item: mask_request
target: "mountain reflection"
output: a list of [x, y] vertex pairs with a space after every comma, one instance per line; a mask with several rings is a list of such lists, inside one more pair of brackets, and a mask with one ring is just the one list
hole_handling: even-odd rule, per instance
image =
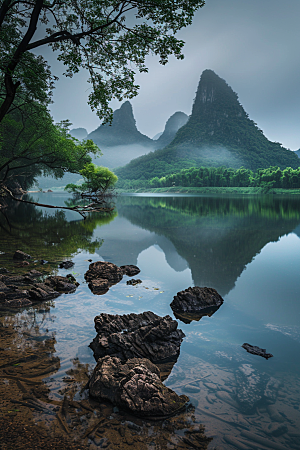
[[[298, 198], [279, 198], [267, 196], [229, 198], [223, 197], [129, 197], [119, 197], [117, 205], [119, 216], [126, 218], [133, 224], [154, 233], [144, 242], [138, 240], [136, 249], [137, 255], [151, 245], [158, 244], [165, 252], [167, 262], [172, 261], [175, 249], [179, 259], [187, 261], [190, 268], [195, 285], [213, 287], [224, 297], [234, 286], [236, 280], [241, 274], [245, 268], [267, 243], [278, 240], [282, 236], [291, 232], [296, 228], [300, 221], [300, 204]], [[176, 271], [185, 264], [175, 265], [169, 263]], [[118, 241], [118, 246], [122, 245], [122, 241]]]

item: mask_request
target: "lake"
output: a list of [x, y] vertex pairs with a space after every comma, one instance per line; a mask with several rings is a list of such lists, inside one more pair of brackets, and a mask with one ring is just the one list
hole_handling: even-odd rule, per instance
[[[56, 364], [50, 375], [32, 375], [32, 380], [38, 380], [40, 388], [38, 401], [47, 401], [48, 409], [40, 404], [26, 405], [26, 397], [21, 403], [16, 393], [14, 410], [6, 401], [3, 411], [18, 417], [30, 408], [31, 420], [37, 425], [65, 435], [84, 438], [84, 448], [139, 449], [191, 448], [226, 449], [300, 449], [300, 322], [300, 199], [296, 197], [244, 196], [123, 195], [116, 198], [116, 211], [103, 217], [93, 213], [84, 221], [75, 212], [41, 209], [28, 204], [13, 204], [5, 210], [0, 210], [0, 267], [21, 272], [34, 268], [45, 272], [65, 275], [71, 272], [80, 284], [75, 293], [62, 295], [55, 300], [17, 311], [1, 311], [1, 356], [11, 361], [11, 368], [0, 375], [0, 393], [9, 388], [23, 390], [23, 396], [33, 387], [28, 381], [35, 360], [42, 357], [44, 366]], [[191, 403], [187, 411], [165, 423], [146, 421], [127, 415], [105, 402], [98, 407], [94, 404], [79, 411], [77, 421], [75, 405], [89, 401], [86, 392], [80, 392], [95, 364], [92, 351], [88, 346], [95, 336], [94, 317], [100, 313], [123, 314], [151, 311], [161, 316], [169, 315], [175, 319], [170, 304], [176, 293], [191, 286], [214, 287], [224, 299], [224, 303], [214, 314], [186, 323], [178, 319], [179, 327], [185, 335], [178, 360], [164, 383], [179, 394], [188, 395]], [[117, 265], [132, 264], [139, 266], [142, 283], [135, 286], [126, 285], [127, 276], [104, 295], [93, 295], [83, 277], [91, 261], [108, 261]], [[67, 194], [59, 193], [30, 194], [33, 200], [61, 206], [70, 199]], [[186, 432], [202, 425], [206, 428], [204, 434], [212, 439], [210, 443], [203, 441], [203, 446], [194, 447], [189, 442]], [[29, 253], [35, 262], [24, 268], [15, 268], [11, 258], [16, 249]], [[66, 431], [55, 415], [66, 396], [70, 403]], [[259, 346], [275, 356], [267, 360], [246, 352], [243, 343]], [[58, 269], [58, 261], [71, 258], [75, 264], [72, 269]], [[92, 420], [103, 420], [106, 425], [97, 427]], [[17, 357], [20, 352], [25, 355], [20, 364]], [[24, 365], [22, 374], [18, 368], [19, 364]], [[42, 259], [48, 262], [40, 265]]]

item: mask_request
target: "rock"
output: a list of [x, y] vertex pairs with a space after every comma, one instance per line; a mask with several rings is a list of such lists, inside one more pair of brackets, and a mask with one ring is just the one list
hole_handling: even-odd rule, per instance
[[25, 275], [17, 275], [13, 274], [7, 275], [0, 275], [0, 303], [2, 307], [12, 307], [14, 308], [28, 306], [32, 304], [32, 301], [44, 301], [56, 298], [63, 293], [74, 292], [78, 285], [79, 285], [74, 278], [62, 277], [57, 276], [49, 277], [43, 282], [35, 282], [36, 278], [43, 274], [33, 269]]
[[7, 268], [2, 267], [4, 268], [0, 268], [0, 274], [5, 274], [10, 272], [6, 269]]
[[93, 294], [98, 295], [102, 295], [108, 292], [109, 288], [111, 285], [107, 279], [100, 278], [98, 279], [92, 280], [88, 283], [88, 287], [89, 287]]
[[274, 423], [272, 423], [268, 425], [263, 427], [264, 432], [275, 437], [278, 437], [288, 432], [288, 429], [286, 425], [282, 424]]
[[124, 360], [134, 357], [147, 357], [153, 362], [157, 362], [161, 360], [167, 359], [179, 353], [180, 345], [184, 336], [183, 332], [177, 329], [177, 322], [172, 320], [170, 316], [161, 317], [149, 311], [140, 314], [116, 315], [112, 315], [104, 313], [94, 318], [95, 328], [98, 334], [90, 346], [94, 350], [96, 359], [107, 354], [113, 354]]
[[40, 272], [34, 269], [31, 270], [26, 274], [27, 276], [36, 278], [37, 277], [41, 277], [43, 274]]
[[40, 264], [43, 265], [48, 263], [48, 261], [43, 259], [41, 261], [40, 259]]
[[[94, 352], [94, 356], [96, 360], [107, 355], [115, 356], [119, 358], [123, 361], [136, 357], [141, 358], [147, 358], [155, 364], [167, 364], [170, 371], [179, 356], [181, 342], [185, 336], [182, 331], [177, 329], [178, 323], [169, 316], [161, 317], [149, 311], [140, 314], [114, 315], [103, 313], [95, 317], [94, 321], [97, 334], [90, 346]], [[174, 363], [168, 364], [170, 362]]]
[[131, 285], [134, 286], [138, 284], [141, 284], [142, 282], [142, 280], [138, 279], [130, 279], [132, 280], [128, 280], [126, 283], [127, 285]]
[[32, 305], [32, 303], [29, 299], [25, 298], [16, 298], [18, 299], [6, 300], [6, 302], [4, 304], [5, 307], [18, 308], [24, 307]]
[[75, 277], [71, 274], [67, 274], [66, 277], [71, 283], [76, 284], [76, 282], [78, 287], [79, 283], [77, 283]]
[[56, 298], [60, 295], [60, 293], [50, 288], [51, 287], [44, 283], [37, 283], [31, 290], [30, 288], [29, 294], [34, 301], [43, 301], [50, 300]]
[[74, 282], [70, 282], [69, 278], [68, 277], [58, 276], [50, 276], [45, 280], [45, 284], [51, 287], [55, 290], [59, 292], [67, 293], [75, 291], [79, 284], [80, 283]]
[[32, 258], [31, 257], [30, 255], [25, 253], [25, 252], [19, 250], [15, 251], [15, 252], [13, 256], [13, 259], [21, 260], [22, 261], [28, 259]]
[[84, 275], [85, 279], [89, 282], [96, 279], [105, 279], [108, 281], [109, 287], [113, 285], [118, 283], [123, 277], [123, 273], [121, 269], [113, 263], [105, 262], [98, 261], [90, 264], [89, 269]]
[[68, 269], [74, 266], [74, 262], [70, 261], [63, 261], [65, 262], [61, 262], [59, 265], [59, 269], [60, 268]]
[[266, 359], [273, 357], [274, 356], [270, 353], [266, 353], [266, 349], [262, 349], [256, 346], [253, 346], [247, 343], [244, 343], [242, 346], [246, 351], [252, 354], [259, 356], [261, 356]]
[[131, 277], [137, 275], [139, 272], [140, 274], [140, 270], [137, 266], [133, 265], [121, 265], [120, 268], [124, 274]]
[[196, 287], [190, 287], [183, 291], [178, 292], [170, 305], [174, 313], [175, 317], [181, 320], [185, 323], [189, 323], [193, 320], [200, 320], [205, 315], [210, 316], [215, 313], [224, 302], [223, 298], [218, 293], [215, 289], [211, 288], [194, 286]]
[[22, 266], [30, 265], [31, 264], [27, 261], [23, 261], [19, 264]]
[[141, 416], [160, 418], [164, 418], [176, 413], [184, 408], [189, 399], [185, 395], [179, 396], [173, 391], [162, 384], [159, 374], [159, 369], [147, 359], [141, 358], [135, 358], [122, 362], [119, 358], [107, 356], [99, 359], [89, 382], [89, 389], [90, 395], [100, 401], [104, 399], [109, 400], [119, 407], [131, 410], [132, 412]]
[[242, 364], [238, 369], [235, 374], [237, 390], [236, 391], [236, 396], [242, 412], [251, 414], [255, 409], [258, 402], [264, 401], [268, 408], [272, 403], [275, 403], [278, 395], [279, 383], [276, 379], [263, 372], [262, 373], [255, 369], [249, 364]]

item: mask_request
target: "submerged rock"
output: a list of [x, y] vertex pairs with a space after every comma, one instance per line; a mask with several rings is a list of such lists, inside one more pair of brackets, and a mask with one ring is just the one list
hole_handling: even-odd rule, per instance
[[124, 274], [131, 277], [137, 275], [139, 272], [140, 274], [140, 270], [137, 266], [133, 265], [121, 265], [120, 268]]
[[[84, 275], [85, 279], [89, 282], [89, 286], [93, 293], [98, 294], [102, 294], [106, 292], [111, 286], [118, 283], [123, 277], [123, 273], [121, 269], [113, 263], [107, 262], [98, 261], [90, 264], [89, 269]], [[96, 280], [100, 280], [97, 283]], [[106, 280], [105, 282], [102, 280]]]
[[79, 284], [76, 282], [67, 277], [50, 276], [43, 282], [36, 282], [36, 278], [42, 276], [42, 273], [33, 269], [25, 275], [17, 275], [13, 274], [7, 275], [0, 275], [0, 305], [3, 307], [13, 307], [13, 308], [29, 306], [34, 302], [46, 301], [54, 299], [64, 293], [74, 292]]
[[22, 251], [18, 250], [16, 250], [13, 256], [13, 259], [21, 260], [22, 261], [27, 259], [31, 259], [31, 256], [28, 254]]
[[244, 343], [242, 346], [246, 351], [252, 354], [259, 356], [261, 356], [266, 359], [273, 357], [274, 356], [270, 353], [266, 353], [266, 349], [259, 348], [258, 346], [253, 346], [247, 343]]
[[64, 261], [59, 264], [59, 268], [61, 268], [68, 269], [74, 266], [74, 262], [67, 260], [69, 261]]
[[98, 400], [106, 399], [120, 407], [131, 410], [132, 412], [143, 416], [159, 418], [164, 418], [174, 414], [184, 408], [189, 399], [184, 395], [179, 396], [173, 391], [162, 384], [158, 367], [151, 363], [148, 359], [140, 358], [133, 358], [123, 362], [117, 357], [107, 356], [99, 359], [89, 382], [89, 389], [90, 395]]
[[185, 323], [189, 323], [193, 320], [200, 320], [205, 315], [210, 316], [215, 313], [224, 302], [223, 298], [218, 293], [215, 289], [211, 288], [194, 286], [196, 287], [190, 287], [185, 290], [178, 292], [170, 305], [174, 313], [175, 317], [181, 320]]
[[249, 364], [242, 364], [238, 369], [235, 374], [237, 390], [236, 393], [236, 398], [243, 413], [252, 413], [259, 402], [268, 405], [274, 404], [276, 402], [278, 391], [280, 384], [275, 378], [269, 376], [265, 373], [260, 372]]
[[74, 292], [78, 286], [80, 284], [79, 283], [71, 281], [68, 277], [58, 276], [50, 276], [45, 280], [45, 284], [49, 286], [55, 290], [59, 292], [65, 293]]
[[147, 358], [155, 364], [164, 364], [171, 361], [174, 363], [168, 366], [171, 371], [172, 366], [176, 361], [179, 355], [181, 343], [185, 335], [181, 330], [177, 329], [178, 323], [169, 316], [161, 317], [149, 311], [140, 314], [114, 315], [103, 313], [94, 318], [95, 328], [98, 333], [90, 345], [94, 352], [94, 356], [96, 360], [107, 355], [115, 356], [119, 358], [123, 361], [136, 357], [141, 358]]

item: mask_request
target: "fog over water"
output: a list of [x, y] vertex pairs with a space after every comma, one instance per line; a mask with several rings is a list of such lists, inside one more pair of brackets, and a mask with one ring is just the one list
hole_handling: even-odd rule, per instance
[[[300, 5], [298, 0], [287, 0], [283, 3], [278, 0], [254, 0], [250, 2], [243, 0], [207, 0], [205, 6], [197, 12], [192, 26], [181, 31], [177, 36], [186, 41], [184, 61], [178, 61], [171, 57], [168, 66], [160, 66], [157, 58], [148, 57], [149, 73], [137, 76], [137, 82], [141, 86], [139, 96], [132, 100], [133, 109], [139, 131], [151, 137], [163, 130], [166, 121], [176, 111], [182, 111], [190, 115], [193, 101], [201, 73], [208, 68], [213, 70], [228, 83], [239, 96], [240, 101], [245, 109], [270, 140], [281, 142], [284, 146], [296, 151], [300, 146], [300, 131], [299, 127], [300, 105], [300, 94], [299, 83], [300, 61], [298, 54], [300, 35], [298, 24]], [[75, 127], [84, 127], [90, 132], [99, 126], [99, 120], [85, 103], [90, 92], [90, 85], [86, 83], [87, 76], [86, 72], [81, 72], [72, 79], [67, 79], [61, 75], [54, 93], [54, 103], [50, 108], [56, 121], [69, 118]], [[46, 48], [42, 51], [58, 75], [63, 72], [63, 67], [57, 63], [51, 50]], [[115, 110], [120, 105], [116, 101], [111, 104]]]

